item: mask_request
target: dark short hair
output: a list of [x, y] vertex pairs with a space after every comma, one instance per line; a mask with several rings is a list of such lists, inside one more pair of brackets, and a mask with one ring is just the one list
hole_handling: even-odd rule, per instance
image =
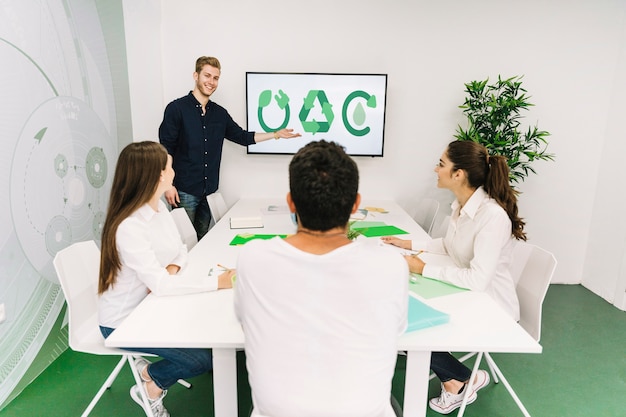
[[296, 207], [296, 212], [303, 226], [310, 230], [325, 231], [339, 226], [343, 227], [348, 223], [358, 192], [359, 175], [357, 165], [345, 152], [344, 148], [333, 142], [321, 140], [316, 142], [310, 142], [298, 151], [291, 161], [289, 167], [289, 180], [291, 197]]

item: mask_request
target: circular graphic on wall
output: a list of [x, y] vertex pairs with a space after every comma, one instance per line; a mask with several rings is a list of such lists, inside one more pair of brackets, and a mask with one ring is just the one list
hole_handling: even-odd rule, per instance
[[108, 132], [95, 112], [82, 101], [73, 97], [56, 97], [46, 101], [37, 108], [26, 121], [16, 145], [10, 183], [11, 187], [10, 200], [15, 231], [28, 260], [43, 277], [54, 282], [58, 282], [51, 262], [58, 251], [77, 241], [94, 239], [99, 234], [109, 190], [104, 186], [112, 169], [108, 162], [115, 159]]
[[72, 243], [83, 240], [100, 240], [114, 163], [117, 157], [117, 106], [107, 46], [119, 43], [120, 30], [115, 30], [115, 39], [106, 39], [101, 22], [103, 18], [115, 28], [123, 28], [123, 17], [117, 5], [91, 0], [24, 0], [3, 3], [0, 7], [0, 60], [3, 64], [0, 82], [2, 116], [0, 120], [0, 136], [3, 147], [0, 153], [0, 191], [10, 200], [0, 208], [0, 300], [6, 306], [6, 320], [0, 327], [0, 406], [28, 381], [23, 381], [24, 376], [40, 372], [67, 347], [67, 328], [57, 319], [65, 301], [51, 262], [55, 254]]

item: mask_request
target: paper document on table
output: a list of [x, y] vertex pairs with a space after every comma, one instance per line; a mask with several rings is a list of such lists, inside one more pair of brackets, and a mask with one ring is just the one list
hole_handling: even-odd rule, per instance
[[287, 205], [270, 205], [266, 207], [261, 209], [261, 213], [264, 215], [279, 214], [288, 214], [290, 213], [289, 209]]
[[357, 211], [350, 216], [350, 220], [363, 220], [367, 217], [368, 213], [368, 211], [364, 209], [358, 209]]
[[251, 228], [263, 228], [263, 222], [262, 217], [258, 216], [259, 217], [230, 217], [230, 229]]
[[422, 302], [413, 296], [409, 296], [408, 313], [408, 324], [406, 332], [410, 332], [422, 329], [447, 323], [450, 319], [448, 314], [435, 309]]
[[385, 214], [389, 212], [386, 209], [377, 207], [367, 206], [369, 207], [366, 207], [362, 210], [366, 210], [368, 212], [372, 212]]

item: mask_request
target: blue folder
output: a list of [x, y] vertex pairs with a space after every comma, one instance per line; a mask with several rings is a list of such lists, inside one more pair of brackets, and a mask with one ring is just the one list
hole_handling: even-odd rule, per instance
[[449, 316], [448, 314], [435, 309], [422, 302], [413, 296], [409, 296], [408, 315], [408, 326], [406, 332], [410, 332], [433, 326], [444, 324], [449, 321]]

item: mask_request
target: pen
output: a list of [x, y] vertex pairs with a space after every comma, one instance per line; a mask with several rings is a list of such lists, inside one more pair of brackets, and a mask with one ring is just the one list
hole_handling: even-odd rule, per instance
[[226, 267], [218, 263], [217, 266], [225, 270], [225, 271], [229, 271], [232, 269], [227, 267]]

